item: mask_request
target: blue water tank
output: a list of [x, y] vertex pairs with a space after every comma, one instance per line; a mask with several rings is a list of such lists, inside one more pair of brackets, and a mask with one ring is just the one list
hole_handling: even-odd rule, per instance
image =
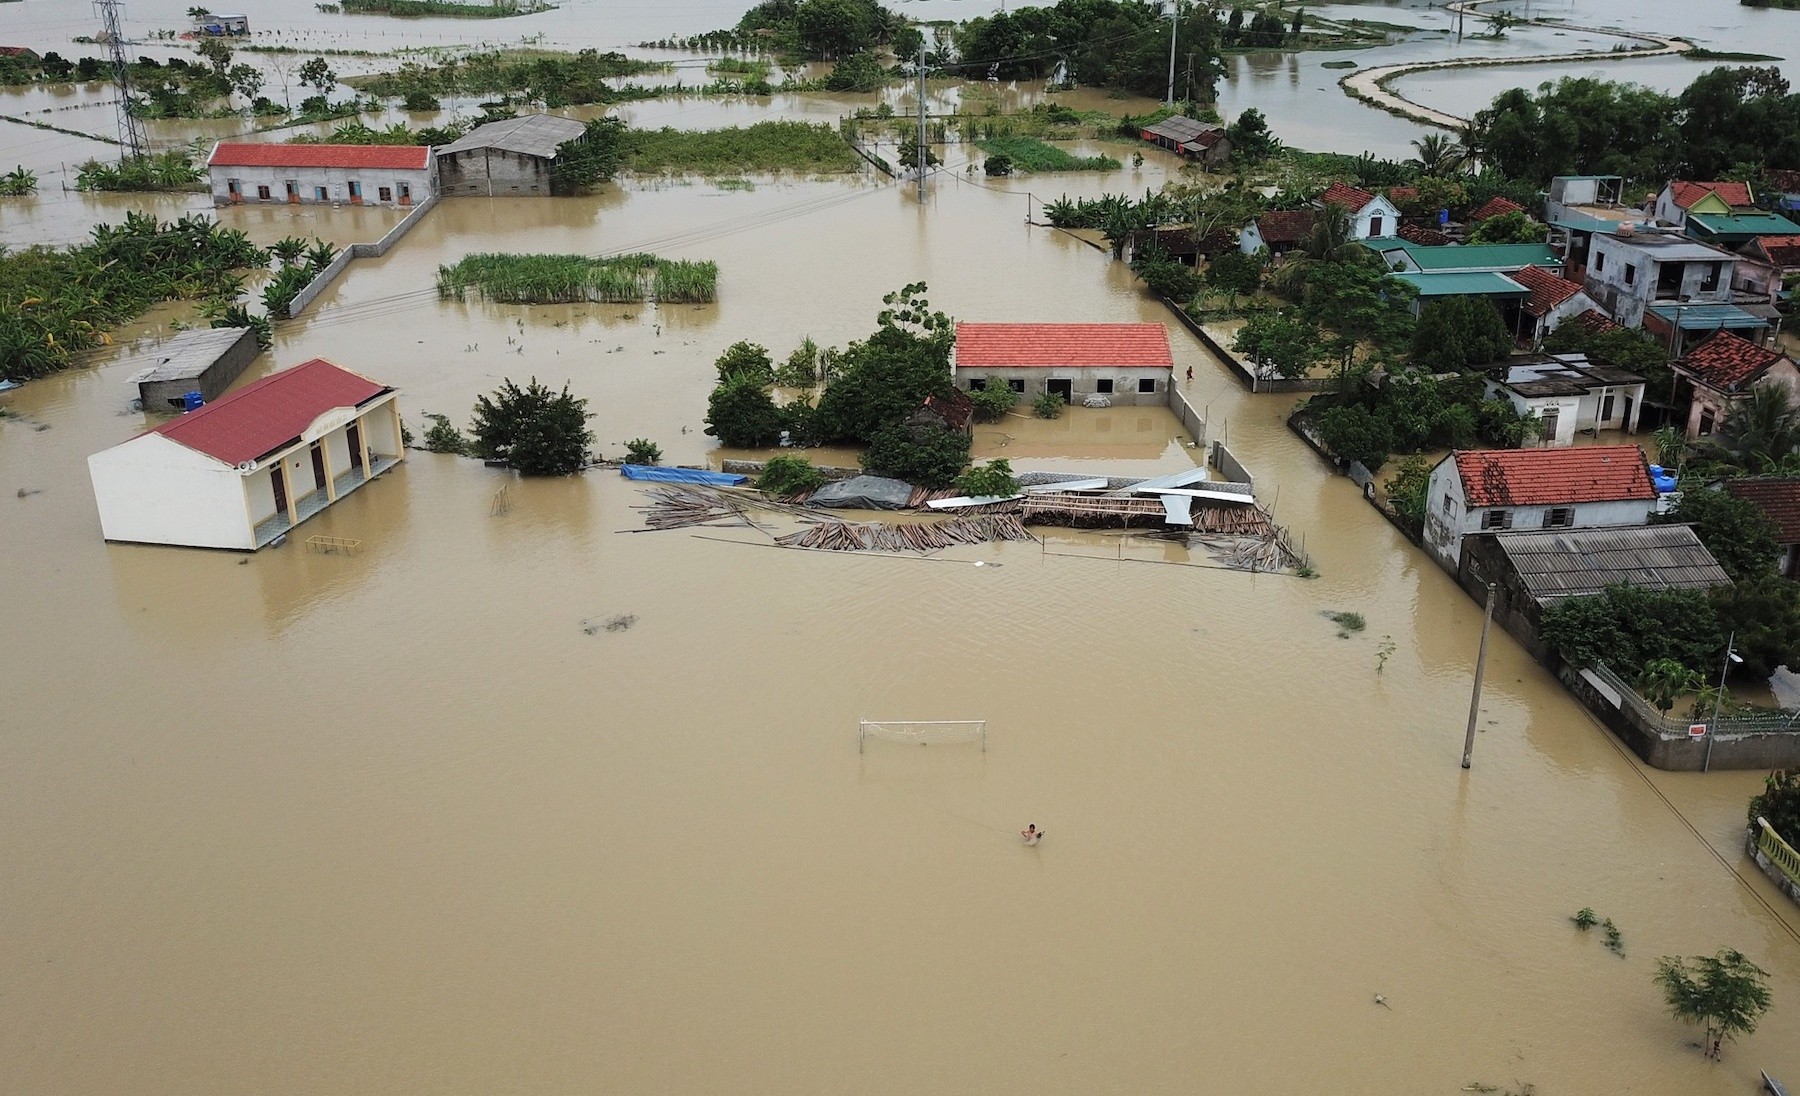
[[182, 397], [182, 409], [184, 413], [193, 411], [203, 406], [205, 401], [200, 391], [195, 390], [184, 393]]
[[1655, 490], [1659, 493], [1670, 493], [1676, 490], [1677, 484], [1677, 476], [1666, 471], [1662, 466], [1652, 463], [1649, 467]]

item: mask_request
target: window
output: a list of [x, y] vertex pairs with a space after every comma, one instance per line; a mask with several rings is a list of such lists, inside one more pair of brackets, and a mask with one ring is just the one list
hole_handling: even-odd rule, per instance
[[1705, 264], [1699, 288], [1703, 291], [1712, 291], [1717, 289], [1719, 283], [1720, 269], [1721, 264], [1716, 261]]
[[1605, 253], [1596, 251], [1593, 256], [1593, 271], [1598, 272], [1603, 271], [1605, 264]]
[[1096, 392], [1103, 394], [1111, 394], [1114, 390], [1114, 381], [1110, 378], [1100, 379], [1096, 381]]
[[388, 187], [378, 187], [378, 198], [380, 202], [386, 203], [392, 201], [392, 190]]
[[1369, 233], [1371, 237], [1382, 237], [1385, 225], [1384, 216], [1376, 215], [1371, 217]]
[[314, 188], [315, 194], [315, 200], [319, 202], [324, 202], [329, 201], [329, 193], [327, 188], [323, 186], [317, 186]]
[[262, 201], [268, 201], [272, 199], [272, 195], [270, 186], [260, 184], [257, 188], [257, 198]]
[[1614, 416], [1615, 404], [1615, 395], [1609, 391], [1601, 398], [1599, 415], [1600, 425], [1610, 424]]
[[228, 179], [228, 192], [230, 195], [237, 196], [241, 195], [242, 189], [241, 179]]
[[1545, 513], [1543, 520], [1543, 527], [1547, 529], [1570, 527], [1573, 523], [1573, 509], [1569, 507], [1557, 507], [1548, 509]]
[[1008, 387], [1015, 393], [1023, 394], [1025, 390], [1025, 382], [1021, 379], [1007, 380]]
[[1702, 409], [1699, 420], [1697, 432], [1698, 436], [1708, 436], [1713, 433], [1715, 424], [1715, 411], [1712, 407], [1708, 406]]
[[1628, 286], [1633, 285], [1635, 281], [1636, 269], [1635, 265], [1627, 263], [1624, 267], [1624, 284]]
[[1156, 382], [1154, 378], [1141, 378], [1138, 382], [1138, 393], [1143, 394], [1155, 393], [1156, 389]]
[[398, 184], [398, 191], [401, 201], [409, 200], [411, 196], [410, 188], [410, 184], [403, 182]]
[[976, 378], [970, 380], [968, 386], [968, 391], [984, 391], [986, 388], [986, 382], [985, 378]]
[[1496, 509], [1484, 511], [1480, 525], [1482, 530], [1502, 530], [1511, 528], [1511, 511]]
[[1447, 492], [1443, 499], [1442, 506], [1443, 512], [1447, 515], [1453, 513], [1454, 507], [1454, 503], [1452, 495]]

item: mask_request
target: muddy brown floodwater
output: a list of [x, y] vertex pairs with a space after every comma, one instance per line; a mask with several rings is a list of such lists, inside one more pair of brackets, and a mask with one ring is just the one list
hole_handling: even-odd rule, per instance
[[[1558, 1093], [1720, 1094], [1750, 1092], [1757, 1068], [1800, 1076], [1800, 914], [1745, 867], [1736, 841], [1757, 773], [1675, 776], [1642, 772], [1509, 638], [1496, 637], [1473, 771], [1457, 767], [1480, 611], [1281, 426], [1289, 398], [1247, 396], [1179, 330], [1177, 366], [1322, 572], [1315, 581], [1141, 562], [1192, 562], [1182, 550], [1069, 533], [921, 559], [776, 551], [748, 532], [632, 534], [639, 494], [613, 474], [526, 483], [467, 460], [421, 453], [306, 529], [363, 542], [357, 557], [310, 555], [297, 543], [251, 556], [101, 543], [83, 458], [143, 428], [117, 365], [76, 371], [12, 392], [0, 431], [0, 552], [7, 565], [0, 855], [6, 864], [0, 1069], [16, 1092], [621, 1093], [1454, 1093], [1473, 1082]], [[387, 258], [359, 263], [307, 318], [283, 327], [272, 365], [323, 355], [401, 387], [405, 410], [456, 414], [505, 376], [569, 382], [592, 403], [602, 451], [644, 434], [682, 463], [710, 458], [701, 420], [715, 354], [734, 340], [841, 342], [869, 331], [883, 291], [926, 279], [934, 305], [970, 320], [1166, 321], [1121, 268], [1068, 234], [1024, 227], [1025, 193], [1098, 192], [1118, 179], [1039, 179], [988, 188], [949, 178], [923, 208], [892, 184], [764, 181], [751, 193], [688, 184], [555, 201], [448, 200]], [[642, 249], [720, 262], [720, 302], [704, 308], [523, 308], [437, 301], [431, 274], [468, 250]], [[1772, 971], [1776, 1007], [1761, 1031], [1705, 1064], [1649, 982], [1655, 957], [1731, 945]], [[1155, 470], [1193, 462], [1161, 412], [1125, 409], [984, 431], [981, 448], [1029, 466]], [[987, 719], [989, 746], [856, 745], [861, 719]], [[1622, 928], [1623, 960], [1568, 923], [1586, 905]], [[225, 222], [278, 237], [284, 212], [226, 211]], [[1367, 631], [1339, 639], [1324, 610], [1364, 613]], [[629, 614], [629, 630], [588, 634], [583, 622]], [[1014, 836], [1029, 821], [1050, 835], [1033, 849]]]

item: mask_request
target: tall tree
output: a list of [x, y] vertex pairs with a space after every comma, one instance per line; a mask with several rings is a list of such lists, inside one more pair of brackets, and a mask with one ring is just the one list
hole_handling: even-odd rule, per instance
[[586, 463], [587, 449], [595, 437], [587, 425], [587, 400], [572, 397], [566, 384], [559, 394], [533, 379], [522, 389], [509, 379], [491, 396], [478, 396], [472, 417], [473, 453], [485, 459], [504, 461], [523, 475], [562, 476], [579, 471]]
[[1654, 981], [1663, 989], [1668, 1008], [1675, 1018], [1699, 1025], [1705, 1032], [1704, 1056], [1715, 1060], [1720, 1059], [1723, 1041], [1754, 1032], [1761, 1016], [1771, 1005], [1771, 996], [1766, 981], [1769, 974], [1736, 950], [1727, 948], [1712, 956], [1659, 958]]

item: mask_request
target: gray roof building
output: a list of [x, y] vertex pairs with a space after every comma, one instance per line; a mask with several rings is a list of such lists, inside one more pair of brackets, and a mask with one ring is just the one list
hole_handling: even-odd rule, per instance
[[136, 385], [145, 411], [165, 412], [184, 409], [188, 392], [199, 392], [205, 404], [217, 400], [260, 352], [253, 328], [230, 327], [186, 331], [160, 342], [148, 352], [125, 359], [120, 363], [133, 369], [126, 382]]
[[487, 123], [437, 150], [440, 192], [447, 196], [540, 196], [552, 194], [552, 170], [560, 145], [583, 136], [586, 126], [579, 120], [544, 114], [534, 114]]
[[1649, 589], [1705, 589], [1732, 583], [1688, 525], [1668, 524], [1555, 531], [1526, 531], [1495, 534], [1493, 540], [1529, 596], [1541, 606], [1562, 598], [1599, 594], [1609, 586], [1620, 584]]

